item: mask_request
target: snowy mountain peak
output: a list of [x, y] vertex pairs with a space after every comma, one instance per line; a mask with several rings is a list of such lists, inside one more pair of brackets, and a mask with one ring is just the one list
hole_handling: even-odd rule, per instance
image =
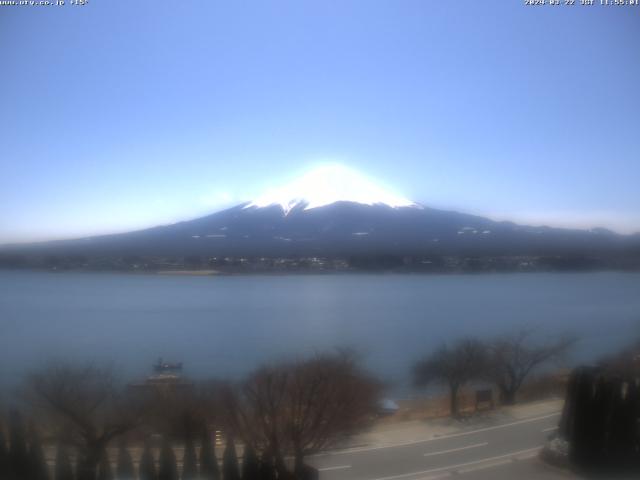
[[394, 208], [403, 207], [423, 208], [420, 205], [386, 190], [365, 177], [357, 171], [339, 164], [332, 164], [319, 167], [305, 174], [299, 178], [277, 189], [269, 191], [264, 195], [247, 204], [244, 208], [273, 206], [280, 205], [286, 215], [295, 207], [303, 205], [305, 210], [320, 207], [341, 201], [370, 205], [386, 205]]

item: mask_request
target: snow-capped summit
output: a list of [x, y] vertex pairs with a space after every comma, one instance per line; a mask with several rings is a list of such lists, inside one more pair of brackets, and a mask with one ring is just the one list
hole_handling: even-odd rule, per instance
[[244, 208], [263, 207], [279, 205], [286, 216], [295, 207], [304, 205], [304, 210], [316, 208], [339, 202], [350, 202], [367, 205], [385, 205], [393, 208], [406, 207], [423, 208], [419, 205], [408, 199], [388, 191], [354, 170], [339, 164], [328, 164], [315, 169], [286, 185], [270, 191], [247, 204]]

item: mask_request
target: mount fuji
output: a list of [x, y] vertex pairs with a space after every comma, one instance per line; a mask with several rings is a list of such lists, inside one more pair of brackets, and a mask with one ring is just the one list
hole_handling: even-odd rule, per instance
[[242, 257], [323, 257], [344, 258], [356, 255], [449, 256], [588, 255], [603, 256], [640, 255], [640, 239], [639, 235], [620, 235], [604, 229], [578, 230], [520, 225], [510, 222], [499, 222], [478, 216], [426, 207], [385, 189], [351, 169], [338, 165], [330, 165], [316, 169], [280, 188], [269, 191], [255, 199], [198, 219], [126, 233], [33, 244], [5, 246], [0, 250], [2, 254], [40, 255], [79, 255], [95, 257], [155, 256]]

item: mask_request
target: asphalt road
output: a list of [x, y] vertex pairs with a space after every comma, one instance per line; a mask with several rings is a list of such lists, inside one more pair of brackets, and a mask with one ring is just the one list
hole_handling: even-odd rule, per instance
[[536, 458], [547, 437], [554, 431], [560, 416], [560, 412], [452, 434], [431, 439], [381, 447], [364, 447], [318, 455], [309, 459], [309, 463], [320, 469], [320, 480], [417, 480], [443, 478], [454, 475], [462, 479], [544, 479], [567, 478], [552, 469], [546, 467]]

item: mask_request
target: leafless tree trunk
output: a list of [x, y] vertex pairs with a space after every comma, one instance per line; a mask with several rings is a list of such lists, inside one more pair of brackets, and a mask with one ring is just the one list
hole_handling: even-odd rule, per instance
[[486, 363], [486, 347], [478, 340], [469, 337], [458, 342], [451, 347], [443, 346], [414, 366], [414, 380], [417, 386], [425, 386], [433, 382], [449, 386], [451, 415], [455, 417], [459, 415], [458, 392], [469, 381], [480, 378], [484, 371]]
[[77, 366], [66, 364], [53, 364], [30, 375], [27, 380], [26, 390], [27, 398], [36, 409], [43, 413], [45, 417], [57, 430], [66, 432], [65, 439], [76, 445], [79, 455], [78, 480], [94, 480], [102, 453], [112, 439], [129, 431], [137, 425], [142, 415], [141, 405], [118, 388], [112, 369], [92, 366]]
[[501, 403], [509, 405], [515, 403], [517, 394], [527, 377], [537, 368], [544, 364], [561, 358], [569, 349], [575, 341], [574, 337], [564, 336], [556, 340], [535, 344], [532, 339], [533, 330], [524, 329], [514, 334], [501, 337], [490, 343], [488, 348], [489, 354], [487, 365], [487, 373], [488, 379], [494, 382], [499, 389]]
[[375, 412], [379, 389], [378, 383], [360, 369], [353, 355], [342, 352], [314, 356], [306, 360], [288, 362], [261, 368], [249, 377], [239, 390], [229, 395], [231, 416], [235, 427], [245, 441], [251, 443], [256, 449], [270, 452], [279, 476], [290, 476], [285, 466], [284, 457], [291, 454], [294, 458], [294, 471], [298, 474], [302, 471], [305, 456], [331, 446], [365, 426]]

